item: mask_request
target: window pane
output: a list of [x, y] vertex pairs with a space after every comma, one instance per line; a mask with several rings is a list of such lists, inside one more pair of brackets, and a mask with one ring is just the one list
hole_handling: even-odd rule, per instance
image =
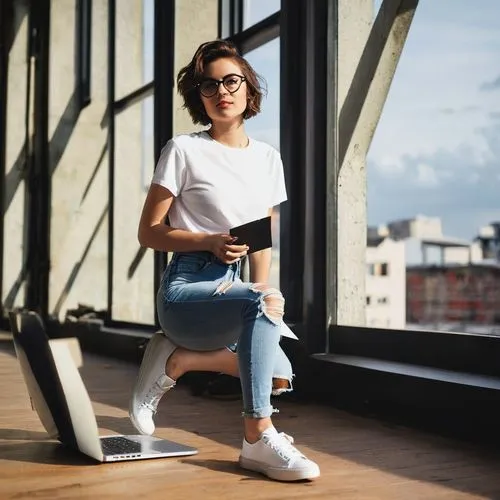
[[145, 84], [151, 82], [153, 78], [154, 18], [154, 0], [143, 0], [131, 2], [116, 2], [116, 35], [115, 60], [116, 70], [115, 99], [118, 100], [130, 94]]
[[49, 168], [51, 175], [51, 188], [50, 241], [49, 312], [60, 320], [83, 304], [90, 310], [101, 311], [107, 308], [107, 260], [106, 255], [108, 236], [108, 161], [106, 116], [107, 62], [107, 10], [105, 6], [101, 9], [97, 2], [92, 2], [92, 30], [90, 53], [88, 72], [92, 77], [90, 103], [82, 93], [80, 101], [77, 76], [80, 61], [75, 52], [79, 45], [77, 25], [80, 11], [87, 2], [72, 1], [58, 3], [57, 8], [51, 8], [51, 25], [56, 26], [50, 38], [49, 87], [48, 106]]
[[480, 9], [471, 0], [422, 0], [419, 5], [380, 121], [368, 157], [368, 205], [369, 245], [366, 260], [370, 267], [366, 280], [366, 294], [371, 298], [366, 317], [368, 326], [400, 327], [479, 332], [500, 332], [500, 267], [499, 263], [500, 233], [500, 107], [499, 103], [500, 75], [498, 60], [500, 53], [500, 4], [494, 0], [482, 0]]
[[[149, 324], [154, 324], [154, 254], [152, 250], [141, 248], [137, 239], [137, 230], [142, 207], [146, 196], [154, 166], [153, 127], [153, 95], [148, 95], [126, 107], [115, 115], [115, 158], [114, 167], [115, 183], [113, 253], [114, 258], [112, 319]], [[153, 79], [154, 4], [153, 0], [144, 0], [140, 2], [117, 2], [116, 69], [116, 95], [117, 99], [134, 91]]]
[[[279, 122], [280, 110], [280, 100], [279, 96], [280, 80], [279, 68], [280, 48], [279, 38], [272, 41], [245, 55], [247, 59], [254, 68], [265, 80], [267, 84], [267, 96], [263, 99], [260, 114], [248, 120], [246, 124], [247, 131], [251, 137], [268, 143], [279, 150], [279, 144], [280, 126]], [[273, 215], [273, 256], [270, 281], [273, 286], [279, 287], [279, 208], [276, 208]]]
[[243, 27], [245, 29], [259, 22], [280, 10], [280, 6], [281, 0], [244, 0]]

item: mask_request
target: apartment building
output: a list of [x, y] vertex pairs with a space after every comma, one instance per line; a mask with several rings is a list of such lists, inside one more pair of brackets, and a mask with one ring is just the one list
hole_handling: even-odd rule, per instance
[[366, 256], [367, 269], [366, 274], [366, 323], [369, 327], [392, 328], [404, 328], [406, 320], [406, 282], [405, 259], [405, 249], [404, 242], [391, 239], [387, 237], [380, 236], [368, 238]]

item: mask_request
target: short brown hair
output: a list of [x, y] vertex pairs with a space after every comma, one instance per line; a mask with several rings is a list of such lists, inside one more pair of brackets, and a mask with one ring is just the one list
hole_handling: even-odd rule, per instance
[[233, 59], [240, 67], [247, 84], [247, 107], [243, 115], [244, 120], [259, 114], [262, 97], [264, 90], [260, 82], [264, 81], [254, 70], [245, 58], [241, 56], [236, 46], [231, 42], [223, 40], [206, 42], [199, 46], [190, 63], [180, 70], [177, 77], [178, 90], [184, 101], [184, 106], [188, 111], [195, 124], [209, 125], [212, 121], [206, 112], [198, 90], [197, 86], [203, 79], [206, 66], [217, 59], [226, 58]]

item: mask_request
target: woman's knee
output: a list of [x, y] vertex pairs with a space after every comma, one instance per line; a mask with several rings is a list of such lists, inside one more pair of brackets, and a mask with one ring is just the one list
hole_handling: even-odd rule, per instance
[[260, 295], [262, 299], [260, 303], [262, 312], [269, 320], [276, 324], [281, 323], [284, 313], [285, 300], [281, 292], [270, 285], [262, 283], [256, 283], [251, 285], [250, 289], [251, 291]]

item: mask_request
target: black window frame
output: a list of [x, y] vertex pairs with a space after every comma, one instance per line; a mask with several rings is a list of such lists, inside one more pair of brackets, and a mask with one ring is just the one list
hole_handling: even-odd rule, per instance
[[229, 38], [242, 31], [243, 31], [243, 16], [244, 0], [218, 0], [218, 34], [219, 38]]
[[[11, 26], [13, 22], [13, 6], [11, 2], [0, 2], [0, 104], [1, 102], [0, 111], [0, 206], [5, 207], [5, 190], [6, 158], [7, 120], [8, 78], [8, 60], [10, 35], [12, 30]], [[4, 222], [5, 214], [0, 219], [0, 296], [3, 296], [4, 285], [3, 282], [4, 271], [3, 267], [4, 255]], [[4, 305], [2, 300], [1, 311], [1, 316], [4, 317]]]
[[[330, 401], [334, 397], [338, 404], [354, 404], [359, 410], [359, 405], [382, 412], [409, 411], [421, 422], [422, 412], [431, 407], [434, 411], [425, 418], [436, 422], [444, 414], [445, 425], [450, 426], [450, 415], [455, 415], [453, 425], [461, 428], [471, 415], [474, 419], [486, 411], [490, 414], [496, 414], [494, 410], [500, 407], [500, 367], [497, 361], [500, 354], [500, 339], [491, 335], [469, 334], [455, 332], [349, 326], [338, 324], [335, 312], [336, 306], [337, 284], [334, 275], [327, 285], [327, 305], [330, 309], [326, 349], [313, 354], [306, 375], [309, 395]], [[336, 40], [338, 0], [327, 0], [329, 4], [328, 50], [338, 51]], [[327, 134], [336, 139], [330, 148], [330, 178], [338, 177], [339, 168], [338, 133], [332, 126], [327, 126]], [[325, 276], [337, 266], [337, 250], [336, 239], [339, 228], [335, 227], [334, 240], [328, 242], [328, 263], [325, 267]], [[338, 182], [329, 188], [328, 208], [336, 226]], [[417, 8], [419, 0], [399, 0], [399, 5], [390, 5], [398, 12]], [[332, 380], [331, 387], [315, 388], [314, 383], [319, 375]], [[465, 406], [459, 417], [455, 409]], [[336, 73], [336, 63], [328, 65]], [[367, 43], [374, 42], [371, 34]], [[316, 300], [320, 300], [320, 295], [316, 295]]]
[[[325, 269], [327, 252], [324, 228], [326, 224], [326, 161], [334, 159], [335, 150], [326, 139], [327, 118], [329, 113], [334, 113], [334, 99], [327, 100], [327, 91], [332, 89], [326, 78], [335, 74], [335, 68], [328, 65], [328, 53], [335, 47], [326, 43], [328, 26], [327, 17], [330, 11], [330, 4], [324, 0], [314, 2], [299, 0], [292, 2], [282, 1], [280, 10], [244, 30], [234, 30], [234, 13], [243, 10], [243, 1], [236, 0], [232, 2], [219, 1], [219, 35], [232, 34], [226, 38], [236, 43], [243, 55], [280, 36], [280, 141], [289, 201], [280, 207], [280, 286], [287, 303], [286, 320], [304, 341], [308, 352], [325, 352], [328, 340], [327, 323]], [[313, 92], [315, 96], [314, 106], [308, 105], [308, 97]], [[328, 122], [334, 129], [336, 124]]]
[[82, 109], [91, 103], [91, 62], [92, 40], [92, 0], [77, 0], [76, 11], [76, 34], [77, 40], [76, 63], [76, 83], [78, 95], [79, 108]]

